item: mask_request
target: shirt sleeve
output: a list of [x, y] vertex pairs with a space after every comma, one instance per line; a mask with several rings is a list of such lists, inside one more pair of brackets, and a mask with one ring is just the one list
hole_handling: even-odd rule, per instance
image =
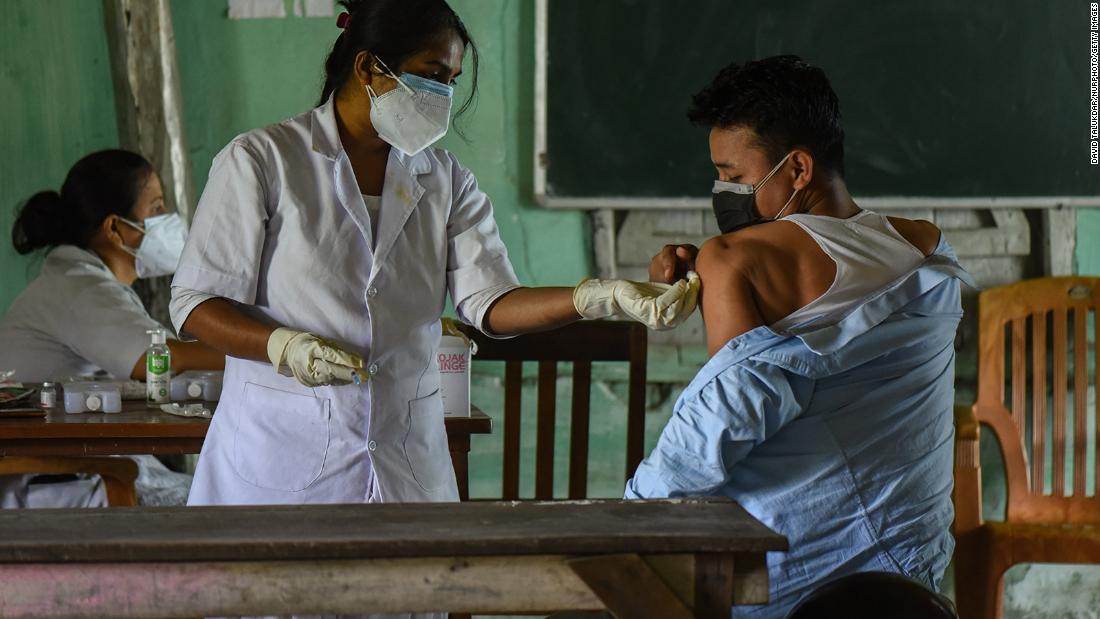
[[[184, 250], [172, 284], [173, 291], [178, 289], [204, 293], [233, 300], [250, 306], [255, 303], [268, 217], [265, 175], [259, 160], [245, 143], [235, 139], [215, 157], [207, 184], [197, 207]], [[173, 312], [173, 322], [178, 325], [187, 317], [180, 312]]]
[[700, 389], [680, 399], [653, 452], [643, 461], [626, 487], [625, 499], [696, 496], [713, 494], [730, 480], [734, 468], [754, 447], [774, 434], [802, 412], [812, 393], [813, 381], [766, 362], [746, 360], [732, 366]]
[[493, 215], [492, 205], [487, 195], [479, 189], [475, 177], [456, 163], [456, 179], [455, 196], [447, 226], [448, 244], [447, 278], [450, 295], [460, 319], [484, 332], [485, 313], [495, 300], [507, 292], [520, 286], [508, 257]]
[[209, 293], [183, 288], [176, 286], [171, 287], [171, 298], [169, 306], [170, 317], [177, 332], [182, 340], [189, 341], [194, 339], [184, 332], [183, 326], [187, 318], [193, 309], [205, 301], [220, 297]]
[[129, 379], [135, 366], [150, 344], [149, 330], [166, 328], [148, 314], [136, 293], [121, 283], [104, 281], [83, 290], [73, 299], [72, 306], [76, 314], [67, 327], [63, 336], [65, 343], [78, 355], [117, 378]]
[[517, 337], [516, 335], [499, 335], [492, 333], [484, 323], [488, 308], [498, 299], [507, 293], [520, 287], [516, 284], [506, 283], [475, 293], [467, 298], [456, 308], [456, 312], [461, 319], [468, 324], [478, 324], [478, 329], [489, 338], [501, 340]]

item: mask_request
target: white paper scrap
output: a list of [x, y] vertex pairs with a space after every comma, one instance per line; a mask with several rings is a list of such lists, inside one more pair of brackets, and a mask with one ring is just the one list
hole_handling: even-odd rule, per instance
[[305, 13], [306, 17], [330, 17], [335, 15], [334, 8], [334, 4], [333, 0], [303, 0], [305, 5]]
[[286, 18], [285, 0], [228, 0], [228, 15], [230, 19]]

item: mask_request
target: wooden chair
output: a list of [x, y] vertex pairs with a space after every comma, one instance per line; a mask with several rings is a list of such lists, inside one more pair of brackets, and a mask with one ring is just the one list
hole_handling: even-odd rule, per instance
[[[957, 407], [955, 479], [956, 597], [961, 619], [996, 618], [1002, 616], [1003, 572], [1018, 563], [1100, 563], [1100, 490], [1086, 487], [1086, 470], [1097, 465], [1087, 459], [1088, 417], [1098, 418], [1098, 411], [1088, 408], [1088, 330], [1090, 323], [1100, 335], [1100, 278], [1060, 277], [1033, 280], [985, 291], [979, 296], [979, 373], [977, 402], [971, 407]], [[980, 424], [990, 428], [1001, 444], [1006, 471], [1007, 513], [1005, 522], [983, 522], [979, 446]], [[1073, 455], [1072, 486], [1066, 487], [1066, 453]], [[1051, 492], [1045, 489], [1047, 449], [1051, 452]], [[1067, 402], [1072, 364], [1072, 438]], [[1052, 403], [1048, 415], [1048, 370]], [[1100, 341], [1092, 357], [1100, 361]]]
[[523, 361], [538, 361], [538, 373], [535, 484], [534, 499], [553, 500], [557, 362], [573, 362], [573, 381], [567, 499], [582, 499], [587, 497], [591, 373], [593, 361], [629, 361], [629, 375], [625, 471], [624, 480], [630, 478], [643, 457], [647, 344], [647, 328], [635, 322], [584, 321], [556, 330], [501, 340], [491, 339], [468, 328], [462, 328], [478, 345], [475, 361], [505, 361], [505, 379], [503, 468], [502, 499], [509, 500], [519, 499], [522, 374]]
[[109, 507], [127, 507], [136, 505], [136, 497], [134, 483], [138, 475], [138, 465], [130, 458], [88, 457], [1, 457], [0, 462], [0, 475], [47, 474], [97, 474], [104, 480]]

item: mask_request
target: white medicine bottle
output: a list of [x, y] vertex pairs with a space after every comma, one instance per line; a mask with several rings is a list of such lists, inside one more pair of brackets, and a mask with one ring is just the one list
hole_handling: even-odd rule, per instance
[[147, 406], [151, 408], [159, 408], [159, 405], [170, 403], [171, 361], [171, 355], [170, 350], [166, 344], [166, 334], [163, 329], [147, 330], [151, 337], [151, 342], [146, 355], [146, 378]]

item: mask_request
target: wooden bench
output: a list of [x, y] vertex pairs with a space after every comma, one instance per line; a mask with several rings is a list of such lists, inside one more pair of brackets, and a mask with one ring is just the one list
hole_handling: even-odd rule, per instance
[[137, 617], [441, 611], [543, 613], [559, 610], [609, 610], [620, 618], [728, 618], [731, 604], [766, 603], [768, 592], [765, 552], [786, 550], [786, 539], [766, 528], [735, 503], [720, 498], [661, 501], [496, 502], [472, 503], [159, 508], [40, 511], [32, 518], [13, 510], [0, 515], [0, 615], [7, 617]]

